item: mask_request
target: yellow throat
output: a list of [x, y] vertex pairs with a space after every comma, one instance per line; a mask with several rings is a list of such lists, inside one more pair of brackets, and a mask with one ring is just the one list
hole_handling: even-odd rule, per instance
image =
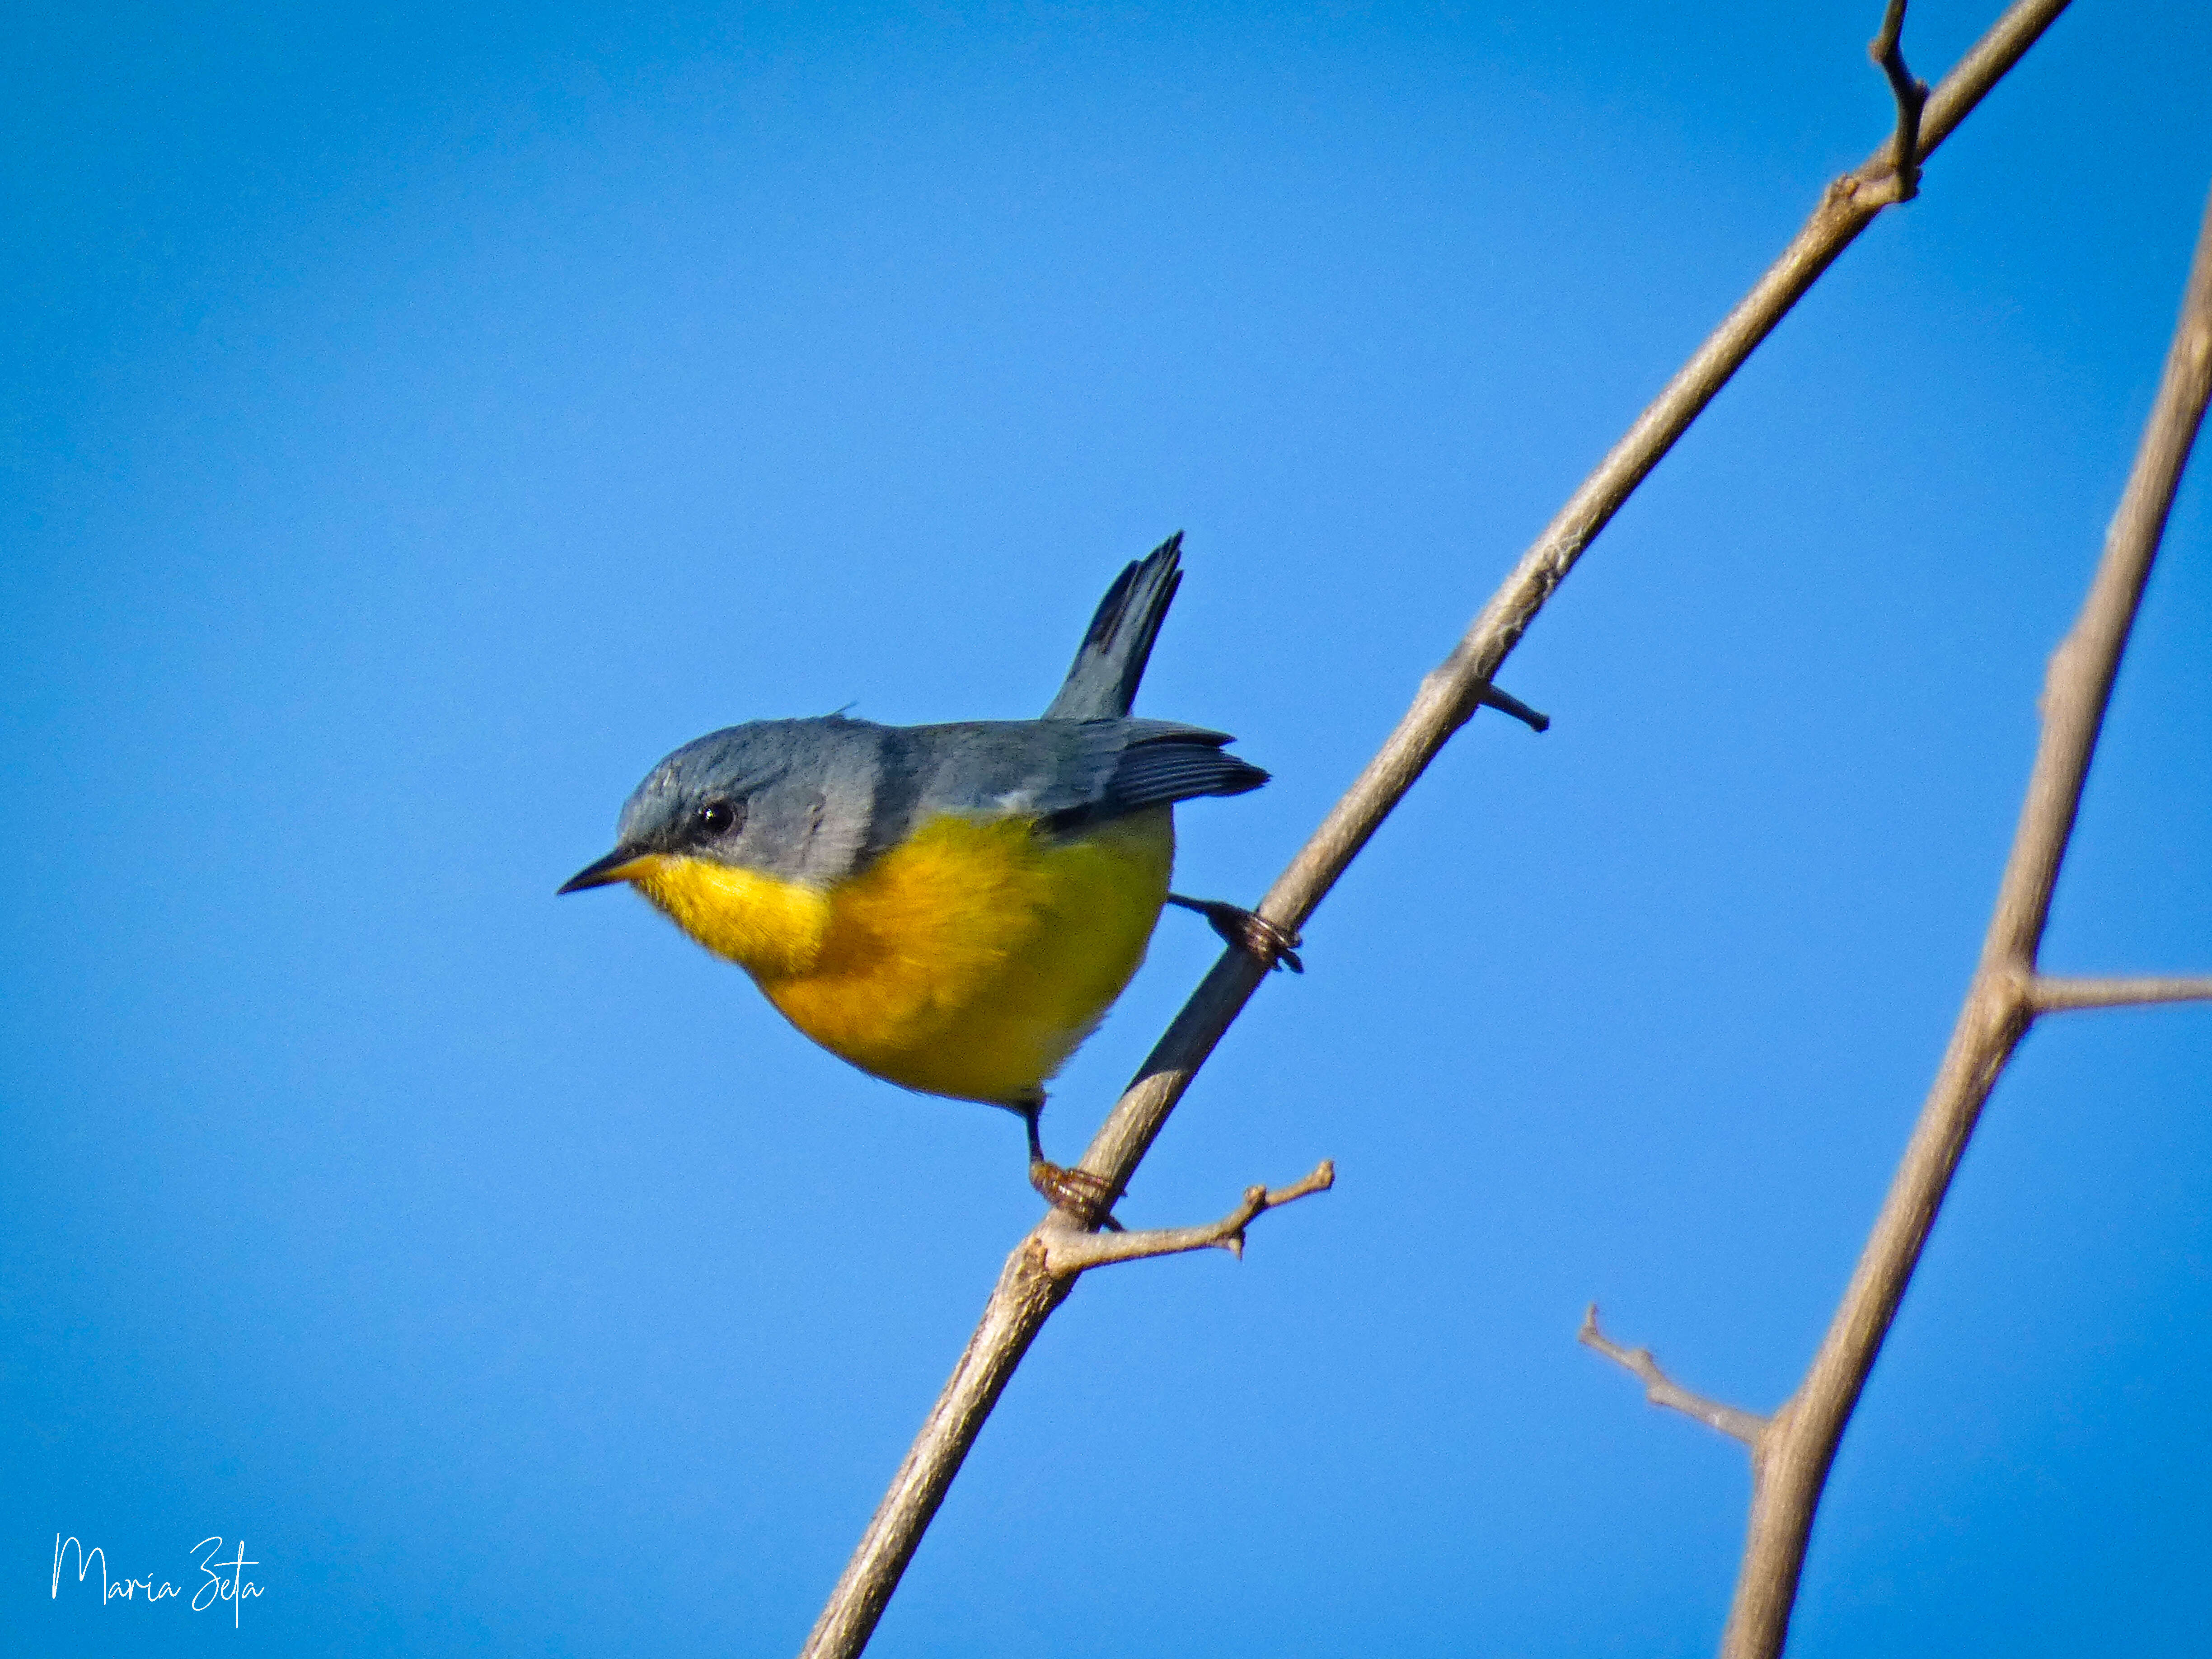
[[1139, 965], [1167, 891], [1175, 846], [1171, 808], [1164, 805], [1114, 819], [1071, 838], [1043, 836], [1027, 820], [937, 817], [854, 877], [823, 890], [684, 855], [641, 858], [627, 878], [699, 944], [746, 969], [775, 1006], [805, 1035], [860, 1068], [908, 1088], [957, 1097], [1012, 1104], [1048, 1080], [1093, 1029]]

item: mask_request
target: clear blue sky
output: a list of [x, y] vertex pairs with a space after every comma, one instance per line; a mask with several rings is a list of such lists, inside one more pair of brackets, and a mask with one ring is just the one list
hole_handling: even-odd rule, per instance
[[[696, 7], [31, 8], [10, 20], [0, 121], [4, 963], [0, 969], [0, 1650], [27, 1655], [783, 1655], [799, 1642], [1036, 1206], [1005, 1114], [901, 1094], [811, 1048], [750, 988], [623, 893], [554, 900], [652, 760], [714, 726], [842, 707], [889, 721], [1034, 714], [1118, 565], [1182, 527], [1189, 573], [1139, 708], [1236, 732], [1273, 786], [1183, 812], [1184, 890], [1256, 897], [1549, 513], [1890, 118], [1863, 48], [1880, 5]], [[1748, 1487], [1735, 1448], [1666, 1414], [1572, 1340], [1586, 1300], [1694, 1385], [1764, 1409], [1793, 1384], [1847, 1274], [1953, 1018], [2018, 807], [2043, 660], [2075, 608], [2148, 403], [2212, 165], [2212, 13], [2086, 3], [2053, 31], [1769, 343], [1591, 552], [1503, 677], [1557, 722], [1542, 738], [1486, 714], [1455, 743], [1309, 927], [1308, 975], [1272, 980], [1172, 1122], [1122, 1213], [1181, 1223], [1334, 1156], [1338, 1190], [1263, 1224], [1243, 1266], [1216, 1254], [1095, 1276], [1052, 1323], [988, 1431], [881, 1630], [881, 1655], [1699, 1655], [1718, 1632]], [[1998, 1093], [1836, 1471], [1792, 1650], [1800, 1656], [2181, 1652], [2201, 1642], [2212, 1527], [2212, 1010], [2080, 1015], [2037, 1031]], [[2063, 971], [2212, 969], [2212, 497], [2199, 465], [2124, 667], [2046, 954]], [[1170, 914], [1139, 981], [1060, 1085], [1047, 1134], [1072, 1153], [1216, 949], [1194, 918]], [[266, 1592], [240, 1619], [49, 1594], [55, 1532], [191, 1590], [195, 1540], [242, 1537]], [[1932, 79], [1995, 15], [1996, 0], [1921, 0], [1907, 48]]]

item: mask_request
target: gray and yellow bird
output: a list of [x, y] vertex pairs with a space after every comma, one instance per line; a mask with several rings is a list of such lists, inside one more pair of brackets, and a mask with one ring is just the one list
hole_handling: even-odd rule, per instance
[[1037, 1127], [1046, 1084], [1095, 1028], [1139, 965], [1164, 902], [1200, 910], [1226, 939], [1276, 965], [1298, 966], [1291, 939], [1249, 911], [1170, 893], [1176, 802], [1257, 789], [1269, 775], [1225, 750], [1226, 733], [1129, 714], [1154, 641], [1180, 582], [1180, 533], [1121, 574], [1101, 603], [1064, 683], [1041, 720], [893, 727], [842, 717], [762, 720], [718, 731], [681, 747], [654, 767], [621, 811], [614, 850], [576, 873], [561, 893], [628, 881], [703, 947], [742, 966], [799, 1031], [866, 1072], [913, 1090], [1006, 1107], [1026, 1121], [1032, 1182], [1055, 1205], [1094, 1215], [1107, 1196], [1089, 1178], [1045, 1161]]

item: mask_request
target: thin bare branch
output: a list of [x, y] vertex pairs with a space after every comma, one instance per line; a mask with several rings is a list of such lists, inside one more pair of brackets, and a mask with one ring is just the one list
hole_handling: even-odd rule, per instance
[[1897, 179], [1897, 201], [1912, 200], [1917, 194], [1920, 173], [1919, 133], [1923, 109], [1929, 95], [1929, 86], [1911, 76], [1903, 56], [1900, 40], [1907, 0], [1889, 0], [1882, 27], [1869, 48], [1869, 56], [1887, 76], [1897, 106], [1898, 125], [1890, 151], [1890, 166]]
[[1718, 1402], [1680, 1387], [1667, 1376], [1648, 1348], [1625, 1349], [1607, 1338], [1599, 1326], [1597, 1304], [1589, 1304], [1577, 1340], [1636, 1375], [1645, 1385], [1646, 1398], [1651, 1404], [1679, 1412], [1741, 1443], [1756, 1455], [1771, 1422], [1768, 1418]]
[[[1745, 1553], [1722, 1652], [1724, 1659], [1775, 1659], [1782, 1651], [1814, 1516], [1839, 1439], [1882, 1345], [1984, 1102], [2039, 1006], [2035, 963], [2053, 891], [2118, 668], [2184, 467], [2212, 392], [2212, 203], [2208, 203], [2175, 333], [2137, 456], [2081, 615], [2048, 665], [2038, 752], [1979, 965], [1936, 1079], [1876, 1223], [1829, 1331], [1760, 1457]], [[2141, 980], [2106, 984], [2182, 984]]]
[[[1493, 676], [1591, 541], [1761, 342], [1832, 262], [1896, 196], [1887, 140], [1882, 149], [1827, 189], [1801, 232], [1561, 507], [1441, 665], [1425, 676], [1410, 708], [1377, 753], [1263, 897], [1257, 912], [1286, 933], [1296, 934], [1381, 823], [1452, 735], [1486, 702]], [[1045, 1274], [1036, 1233], [1011, 1256], [974, 1336], [848, 1564], [802, 1653], [802, 1659], [851, 1659], [861, 1650], [964, 1456], [1027, 1346], [1073, 1284]], [[1199, 1068], [1267, 974], [1255, 957], [1236, 948], [1225, 952], [1185, 1004], [1088, 1146], [1079, 1166], [1120, 1194]], [[1929, 155], [2063, 10], [2068, 0], [2017, 0], [1932, 93], [1923, 115], [1920, 156]]]
[[1069, 1278], [1098, 1266], [1219, 1247], [1241, 1259], [1246, 1228], [1254, 1218], [1271, 1209], [1332, 1188], [1334, 1181], [1334, 1160], [1324, 1160], [1310, 1175], [1289, 1187], [1273, 1190], [1258, 1184], [1247, 1188], [1238, 1206], [1218, 1222], [1185, 1228], [1115, 1232], [1085, 1232], [1071, 1226], [1044, 1232], [1045, 1269], [1055, 1278]]
[[2065, 1011], [2212, 1000], [2212, 976], [2063, 977], [2036, 975], [2028, 984], [2028, 998], [2036, 1014]]
[[[1425, 677], [1412, 705], [1372, 760], [1262, 899], [1258, 913], [1287, 931], [1297, 933], [1372, 834], [1482, 699], [1482, 692], [1553, 592], [1609, 520], [1711, 400], [1818, 277], [1895, 196], [1887, 144], [1859, 168], [1835, 181], [1790, 246], [1672, 380], [1540, 534], [1446, 659]], [[1250, 957], [1233, 952], [1220, 960], [1178, 1015], [1085, 1152], [1080, 1165], [1121, 1191], [1189, 1081], [1264, 976]], [[2008, 10], [1931, 94], [1922, 122], [1922, 156], [1930, 154], [2063, 9], [2068, 0], [2021, 0]]]

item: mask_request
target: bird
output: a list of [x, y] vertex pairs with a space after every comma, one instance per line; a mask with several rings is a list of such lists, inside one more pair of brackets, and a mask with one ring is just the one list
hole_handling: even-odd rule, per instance
[[896, 726], [833, 715], [757, 720], [716, 731], [678, 748], [653, 767], [621, 809], [613, 848], [561, 885], [561, 895], [626, 882], [702, 946], [744, 969], [773, 1006], [805, 1036], [871, 1075], [922, 1093], [1003, 1107], [1025, 1121], [1030, 1182], [1049, 1203], [1092, 1224], [1115, 1225], [1103, 1181], [1046, 1159], [1038, 1127], [1049, 1081], [1099, 1024], [1139, 969], [1165, 904], [1200, 913], [1226, 941], [1273, 967], [1302, 970], [1297, 938], [1243, 907], [1170, 892], [1176, 803], [1257, 790], [1270, 774], [1225, 750], [1232, 737], [1202, 726], [1132, 715], [1134, 696], [1182, 578], [1180, 532], [1118, 575], [1098, 606], [1063, 683], [1040, 719]]

